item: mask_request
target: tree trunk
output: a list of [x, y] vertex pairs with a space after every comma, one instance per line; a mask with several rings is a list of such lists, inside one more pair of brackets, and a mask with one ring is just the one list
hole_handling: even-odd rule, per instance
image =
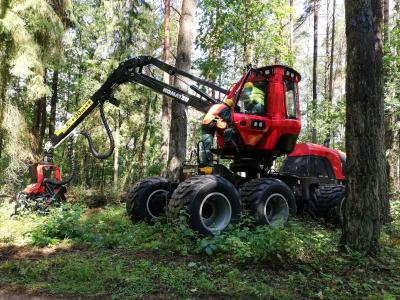
[[290, 29], [289, 36], [289, 50], [290, 54], [293, 54], [293, 37], [294, 27], [294, 23], [293, 12], [294, 14], [293, 8], [293, 1], [295, 0], [289, 0], [290, 12], [289, 20], [290, 26], [289, 31]]
[[[32, 147], [35, 154], [39, 155], [41, 151], [42, 142], [45, 134], [46, 124], [46, 98], [47, 97], [43, 96], [36, 99], [35, 101], [33, 113], [33, 121], [32, 132], [34, 140]], [[44, 82], [46, 85], [46, 69], [44, 75]]]
[[251, 18], [248, 15], [248, 8], [247, 1], [245, 0], [245, 12], [246, 18], [245, 16], [244, 32], [247, 34], [244, 34], [243, 49], [243, 57], [244, 67], [251, 63], [251, 41], [249, 38], [249, 33], [248, 26], [249, 26], [248, 22], [251, 22]]
[[373, 254], [378, 250], [381, 225], [380, 212], [384, 197], [381, 187], [386, 181], [386, 172], [384, 146], [384, 110], [382, 64], [382, 12], [380, 0], [346, 0], [345, 7], [347, 51], [346, 110], [346, 128], [347, 172], [346, 199], [344, 211], [344, 223], [342, 235], [342, 243], [354, 250], [362, 251]]
[[[187, 128], [187, 115], [186, 106], [175, 101], [173, 101], [171, 107], [171, 119], [170, 140], [168, 166], [168, 177], [175, 180], [178, 179], [181, 166], [185, 158], [186, 152]], [[193, 35], [195, 4], [195, 0], [183, 0], [180, 21], [180, 25], [178, 37], [176, 63], [176, 67], [189, 73], [191, 65], [191, 54]], [[179, 80], [175, 80], [174, 85], [179, 89], [186, 90], [187, 86]]]
[[[161, 123], [162, 129], [161, 127], [162, 141], [161, 150], [160, 161], [163, 162], [167, 161], [168, 157], [169, 133], [169, 121], [170, 123], [169, 116], [170, 112], [169, 111], [169, 100], [167, 96], [162, 96], [162, 119]], [[165, 63], [169, 64], [170, 59], [170, 53], [169, 55], [170, 47], [170, 0], [165, 0], [164, 30], [163, 47], [163, 54]], [[170, 75], [164, 72], [164, 83], [170, 84]]]
[[52, 94], [51, 101], [50, 105], [51, 105], [50, 109], [49, 126], [49, 135], [50, 137], [54, 135], [56, 118], [56, 110], [58, 95], [58, 84], [59, 72], [58, 70], [54, 70], [52, 84]]
[[86, 153], [85, 152], [82, 159], [81, 170], [82, 174], [81, 178], [83, 185], [87, 187], [89, 185], [90, 181], [90, 170], [91, 172], [89, 165], [89, 155]]
[[41, 146], [45, 136], [47, 124], [46, 125], [47, 120], [46, 103], [46, 98], [44, 95], [41, 99], [41, 118], [40, 137], [40, 141], [39, 145]]
[[[315, 0], [313, 2], [314, 24], [314, 40], [313, 49], [314, 47], [313, 54], [313, 65], [312, 98], [312, 112], [311, 110], [312, 118], [311, 116], [312, 124], [312, 129], [313, 131], [315, 127], [315, 118], [317, 103], [317, 73], [318, 51], [318, 2], [319, 1]], [[316, 134], [312, 134], [312, 141], [313, 143], [317, 143]]]
[[[83, 65], [83, 56], [82, 52], [79, 56], [78, 74], [77, 77], [77, 85], [75, 93], [75, 105], [78, 105], [81, 95], [80, 94], [81, 85], [82, 81]], [[82, 45], [81, 37], [81, 33], [79, 30], [78, 33], [79, 45]]]
[[384, 39], [385, 43], [389, 42], [389, 0], [383, 0], [382, 10], [383, 12], [383, 20], [384, 26], [383, 30], [384, 34]]
[[197, 128], [199, 120], [199, 112], [197, 111], [194, 112], [194, 117], [195, 121], [193, 125], [192, 132], [192, 145], [191, 150], [195, 149], [197, 152], [197, 141], [196, 136]]
[[41, 98], [37, 98], [39, 99], [36, 99], [34, 104], [33, 113], [32, 133], [35, 140], [34, 141], [34, 146], [33, 144], [34, 151], [36, 154], [38, 146], [38, 144], [37, 146], [40, 129], [40, 124], [41, 104]]
[[42, 113], [43, 111], [42, 107], [43, 103], [43, 98], [45, 97], [40, 97], [35, 100], [33, 114], [33, 120], [32, 131], [33, 141], [32, 145], [33, 151], [36, 155], [40, 155], [42, 141], [41, 136]]
[[[391, 117], [392, 119], [392, 113], [388, 112], [387, 119], [385, 123], [385, 136], [386, 134], [385, 140], [391, 141], [391, 143], [387, 143], [385, 149], [388, 154], [387, 162], [386, 163], [387, 169], [388, 179], [383, 185], [381, 189], [384, 194], [388, 197], [389, 190], [391, 185], [390, 178], [390, 169], [389, 158], [393, 149], [393, 143], [394, 135], [393, 137], [394, 130], [393, 132], [394, 123], [392, 127]], [[389, 0], [383, 0], [382, 6], [383, 22], [383, 36], [384, 44], [389, 46], [390, 44], [389, 37], [390, 39], [389, 32]], [[389, 201], [382, 203], [381, 212], [381, 217], [382, 223], [386, 223], [390, 222], [390, 214]], [[387, 80], [390, 76], [385, 76], [383, 84], [385, 85]], [[386, 72], [387, 70], [383, 71]]]
[[328, 99], [331, 104], [333, 100], [333, 68], [334, 56], [334, 52], [335, 46], [334, 48], [335, 40], [335, 23], [336, 19], [335, 18], [336, 4], [336, 0], [333, 0], [332, 13], [332, 24], [331, 43], [330, 59], [329, 72], [329, 86]]
[[142, 138], [140, 151], [138, 155], [138, 158], [140, 170], [139, 172], [141, 177], [143, 175], [144, 167], [144, 159], [143, 159], [146, 149], [146, 143], [149, 129], [150, 111], [152, 100], [148, 99], [145, 107], [144, 116], [144, 125], [143, 134]]
[[113, 188], [114, 192], [117, 192], [119, 188], [119, 163], [120, 137], [121, 117], [120, 112], [118, 109], [115, 127], [115, 134], [114, 132], [115, 142], [114, 156], [113, 167]]
[[326, 24], [325, 45], [325, 58], [324, 79], [324, 97], [327, 102], [328, 99], [328, 92], [329, 78], [330, 48], [330, 20], [329, 16], [330, 8], [330, 1], [328, 0], [326, 4]]
[[[3, 40], [0, 46], [0, 52], [2, 52], [0, 64], [0, 130], [1, 142], [0, 153], [3, 152], [3, 140], [6, 134], [3, 127], [4, 114], [7, 98], [6, 94], [9, 82], [10, 76], [10, 67], [9, 63], [11, 59], [12, 53], [12, 48], [13, 44], [11, 39], [8, 40], [4, 41]], [[3, 18], [5, 14], [7, 9], [6, 5], [2, 5], [0, 12], [0, 18]]]

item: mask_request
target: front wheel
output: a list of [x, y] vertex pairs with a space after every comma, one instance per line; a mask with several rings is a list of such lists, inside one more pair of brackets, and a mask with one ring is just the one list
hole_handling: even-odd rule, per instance
[[285, 224], [290, 215], [294, 215], [296, 212], [296, 205], [294, 195], [288, 186], [283, 182], [277, 179], [269, 178], [267, 179], [261, 178], [259, 179], [255, 179], [248, 182], [243, 185], [240, 193], [242, 201], [251, 214], [253, 215], [257, 223], [261, 225], [270, 225], [275, 227]]
[[187, 211], [189, 217], [188, 224], [190, 228], [204, 235], [213, 235], [225, 229], [230, 223], [234, 223], [240, 218], [241, 206], [239, 195], [235, 187], [227, 180], [221, 177], [212, 175], [203, 175], [201, 176], [196, 176], [186, 180], [179, 185], [173, 194], [168, 206], [169, 215], [173, 217], [177, 217], [182, 209]]
[[173, 186], [169, 180], [159, 177], [151, 177], [137, 183], [129, 189], [124, 198], [128, 215], [134, 223], [142, 220], [146, 221], [150, 221], [158, 218], [164, 214], [165, 208], [168, 200], [173, 189]]

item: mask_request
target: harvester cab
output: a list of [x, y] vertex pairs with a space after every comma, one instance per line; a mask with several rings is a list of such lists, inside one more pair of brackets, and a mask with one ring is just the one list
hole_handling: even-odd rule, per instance
[[[293, 150], [301, 129], [298, 89], [298, 83], [301, 79], [300, 75], [294, 70], [286, 66], [275, 65], [256, 69], [249, 67], [240, 79], [229, 92], [226, 97], [233, 100], [234, 104], [231, 108], [232, 127], [227, 130], [217, 130], [217, 148], [211, 151], [221, 157], [234, 160], [230, 168], [235, 172], [247, 172], [254, 177], [259, 173], [267, 171], [278, 156], [289, 153]], [[234, 131], [235, 139], [226, 136], [231, 134], [230, 130]]]

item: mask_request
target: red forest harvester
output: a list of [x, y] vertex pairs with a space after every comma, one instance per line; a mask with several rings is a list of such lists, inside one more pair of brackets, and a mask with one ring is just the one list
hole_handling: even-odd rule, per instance
[[[301, 129], [298, 90], [299, 74], [291, 68], [281, 65], [276, 65], [259, 68], [248, 67], [240, 79], [231, 89], [227, 90], [148, 56], [143, 56], [130, 59], [120, 64], [102, 86], [56, 134], [45, 144], [45, 155], [49, 156], [56, 147], [61, 144], [95, 107], [99, 105], [101, 117], [111, 144], [109, 151], [105, 154], [98, 154], [88, 133], [81, 132], [88, 140], [91, 153], [98, 158], [105, 158], [112, 154], [114, 146], [113, 137], [105, 119], [103, 107], [106, 100], [117, 106], [118, 102], [113, 96], [115, 89], [121, 84], [128, 82], [138, 83], [181, 103], [206, 113], [212, 105], [222, 102], [211, 97], [197, 86], [187, 84], [189, 80], [205, 87], [224, 94], [235, 103], [230, 108], [231, 126], [225, 130], [217, 130], [217, 148], [211, 150], [218, 159], [206, 164], [202, 160], [204, 156], [204, 143], [198, 142], [197, 163], [186, 163], [182, 166], [180, 180], [175, 182], [159, 177], [148, 178], [137, 183], [129, 189], [125, 197], [127, 212], [132, 221], [144, 220], [149, 221], [160, 216], [166, 210], [170, 216], [177, 216], [181, 209], [186, 209], [189, 216], [188, 221], [190, 227], [203, 234], [212, 234], [225, 229], [229, 224], [238, 220], [242, 208], [249, 210], [260, 224], [276, 225], [284, 222], [301, 208], [316, 207], [317, 216], [319, 206], [312, 203], [320, 201], [314, 195], [321, 195], [321, 185], [332, 187], [340, 186], [343, 179], [339, 177], [325, 178], [308, 173], [300, 174], [292, 172], [296, 167], [289, 168], [298, 161], [286, 160], [284, 168], [281, 172], [271, 172], [271, 166], [277, 157], [288, 154], [297, 149], [296, 142]], [[191, 94], [163, 82], [152, 76], [145, 75], [143, 71], [144, 67], [157, 68], [186, 83], [195, 94]], [[244, 87], [250, 83], [263, 92], [263, 103], [249, 107]], [[298, 156], [318, 157], [321, 153], [304, 152], [299, 145]], [[232, 162], [228, 168], [219, 162], [220, 159], [228, 159]], [[333, 170], [335, 166], [329, 158], [326, 162]], [[336, 207], [341, 196], [335, 195]], [[335, 151], [324, 147], [326, 154]], [[152, 69], [147, 74], [154, 74]]]
[[35, 164], [30, 167], [31, 179], [31, 183], [21, 192], [17, 193], [14, 214], [15, 215], [27, 209], [31, 209], [40, 213], [45, 213], [48, 209], [50, 205], [59, 204], [65, 200], [66, 187], [65, 186], [73, 177], [75, 173], [75, 165], [72, 148], [73, 147], [72, 140], [68, 144], [68, 157], [73, 161], [71, 173], [70, 177], [65, 180], [61, 180], [61, 173], [58, 165], [54, 163], [50, 155], [45, 155], [45, 156], [42, 162]]

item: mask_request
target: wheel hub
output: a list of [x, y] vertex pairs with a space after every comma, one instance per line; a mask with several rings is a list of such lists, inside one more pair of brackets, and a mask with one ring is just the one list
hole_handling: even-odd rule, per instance
[[149, 214], [152, 218], [157, 218], [161, 215], [163, 211], [167, 201], [168, 191], [162, 189], [158, 189], [158, 190], [153, 191], [149, 196], [146, 202], [146, 207]]
[[203, 200], [200, 206], [199, 212], [200, 218], [202, 224], [205, 228], [213, 233], [224, 230], [230, 222], [232, 214], [232, 208], [229, 200], [226, 196], [221, 193], [215, 192], [207, 195]]
[[269, 196], [266, 201], [264, 205], [264, 215], [266, 220], [268, 224], [275, 227], [283, 225], [287, 220], [289, 216], [289, 207], [286, 198], [280, 194], [276, 193]]

